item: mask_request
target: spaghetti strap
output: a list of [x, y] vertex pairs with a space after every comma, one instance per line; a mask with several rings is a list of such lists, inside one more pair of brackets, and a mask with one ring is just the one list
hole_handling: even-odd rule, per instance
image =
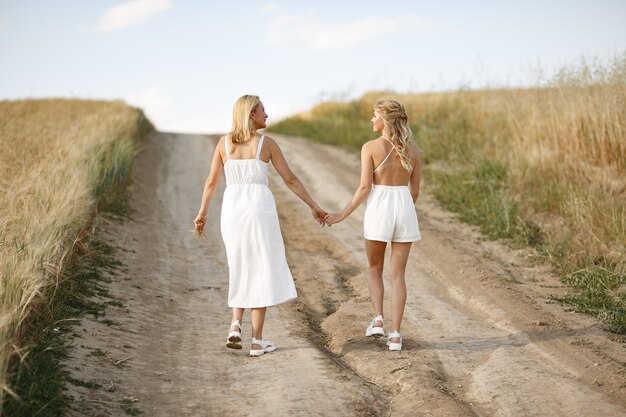
[[259, 142], [256, 155], [256, 159], [259, 159], [265, 135], [264, 137], [264, 135], [260, 138]]
[[230, 141], [228, 134], [224, 139], [224, 143], [226, 158], [227, 160], [230, 159], [228, 144], [229, 139]]
[[375, 168], [373, 172], [376, 172], [386, 161], [394, 150], [394, 148], [393, 147], [381, 163]]
[[389, 152], [380, 164], [375, 168], [373, 172], [375, 172], [384, 164], [395, 149], [395, 147], [391, 141], [385, 137], [384, 139], [386, 139], [392, 146], [391, 150]]

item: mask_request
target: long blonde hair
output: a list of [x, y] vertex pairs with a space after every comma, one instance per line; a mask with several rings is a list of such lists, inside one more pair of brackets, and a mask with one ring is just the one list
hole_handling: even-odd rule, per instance
[[250, 118], [250, 113], [256, 110], [256, 109], [261, 102], [259, 96], [253, 95], [242, 95], [235, 103], [233, 110], [233, 120], [232, 129], [229, 134], [233, 143], [245, 143], [250, 141], [252, 136], [256, 131], [256, 129]]
[[380, 100], [374, 107], [384, 122], [383, 135], [390, 140], [396, 152], [400, 158], [402, 166], [408, 171], [412, 170], [411, 157], [408, 147], [408, 142], [412, 140], [412, 132], [408, 125], [408, 118], [404, 106], [396, 100]]

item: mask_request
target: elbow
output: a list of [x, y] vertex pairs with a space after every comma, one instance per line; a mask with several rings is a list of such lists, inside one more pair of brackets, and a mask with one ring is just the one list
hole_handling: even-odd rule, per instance
[[287, 186], [290, 187], [290, 188], [295, 186], [300, 182], [298, 177], [295, 175], [291, 175], [282, 179], [284, 180], [284, 181]]
[[218, 183], [218, 181], [212, 180], [208, 180], [205, 185], [205, 189], [208, 191], [212, 191], [213, 190], [217, 187]]

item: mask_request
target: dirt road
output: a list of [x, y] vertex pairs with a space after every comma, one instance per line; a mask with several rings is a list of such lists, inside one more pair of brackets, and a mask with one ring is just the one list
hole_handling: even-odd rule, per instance
[[[258, 358], [248, 357], [249, 337], [244, 338], [244, 351], [227, 350], [224, 345], [231, 313], [227, 307], [227, 267], [219, 227], [222, 187], [211, 205], [206, 232], [208, 239], [195, 240], [190, 230], [217, 137], [157, 133], [148, 138], [135, 163], [131, 197], [132, 219], [103, 223], [101, 237], [115, 246], [124, 269], [112, 275], [108, 288], [115, 302], [106, 309], [106, 320], [84, 318], [67, 365], [76, 380], [100, 384], [101, 388], [73, 386], [69, 392], [75, 399], [73, 416], [121, 416], [140, 410], [147, 416], [285, 415], [290, 416], [626, 416], [626, 342], [602, 331], [594, 320], [549, 302], [549, 295], [567, 291], [541, 267], [532, 265], [526, 251], [511, 251], [496, 243], [483, 241], [474, 230], [455, 221], [453, 216], [439, 208], [428, 195], [428, 183], [417, 204], [423, 240], [414, 245], [407, 273], [408, 297], [403, 325], [404, 351], [387, 352], [384, 340], [365, 340], [364, 330], [372, 315], [367, 289], [362, 233], [363, 207], [339, 225], [323, 229], [314, 222], [307, 207], [291, 194], [274, 171], [269, 179], [277, 202], [288, 258], [299, 294], [297, 301], [269, 309], [264, 336], [277, 342], [277, 351]], [[275, 135], [292, 168], [323, 207], [337, 211], [349, 200], [358, 182], [359, 156], [300, 139]], [[390, 290], [386, 291], [385, 314], [390, 316]], [[244, 317], [244, 334], [249, 335], [248, 311]]]

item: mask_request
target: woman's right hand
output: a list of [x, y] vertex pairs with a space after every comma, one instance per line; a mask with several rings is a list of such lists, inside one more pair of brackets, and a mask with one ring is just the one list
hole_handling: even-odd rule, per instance
[[324, 222], [325, 217], [328, 213], [324, 210], [317, 206], [311, 208], [311, 211], [314, 218], [321, 226], [325, 226], [325, 220]]
[[327, 214], [324, 219], [324, 222], [329, 226], [341, 222], [345, 217], [341, 214], [336, 213], [332, 214]]
[[202, 233], [206, 222], [206, 215], [200, 214], [198, 214], [194, 221], [194, 228], [196, 232]]

